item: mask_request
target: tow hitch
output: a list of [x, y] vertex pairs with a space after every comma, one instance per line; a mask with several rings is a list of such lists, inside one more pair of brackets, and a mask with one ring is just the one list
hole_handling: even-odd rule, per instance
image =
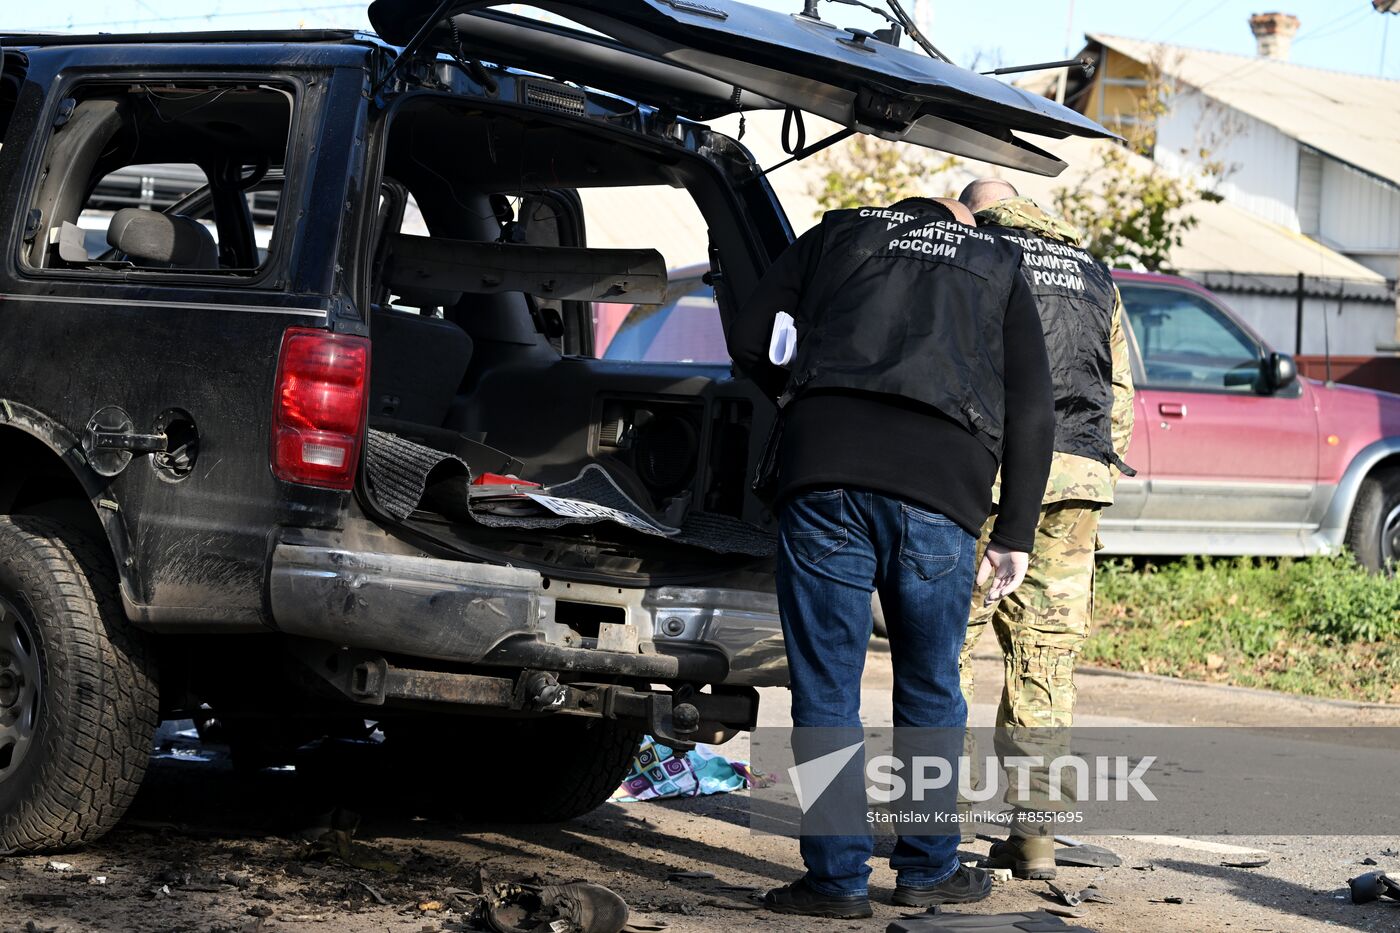
[[627, 685], [561, 681], [554, 671], [524, 670], [516, 677], [424, 670], [395, 666], [384, 657], [363, 655], [344, 648], [329, 655], [304, 653], [303, 660], [338, 692], [355, 703], [372, 706], [430, 705], [541, 715], [560, 715], [641, 721], [651, 736], [673, 747], [688, 749], [698, 742], [723, 742], [739, 731], [752, 729], [756, 723], [758, 696], [753, 688], [716, 688], [715, 692], [702, 694], [685, 684], [670, 691], [640, 690]]

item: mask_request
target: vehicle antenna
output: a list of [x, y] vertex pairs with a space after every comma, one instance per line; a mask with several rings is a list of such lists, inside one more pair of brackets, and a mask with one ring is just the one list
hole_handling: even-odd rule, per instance
[[1081, 68], [1085, 77], [1091, 77], [1096, 69], [1096, 64], [1093, 59], [1086, 55], [1079, 58], [1025, 65], [1003, 67], [981, 73], [987, 75], [1001, 75], [1055, 69], [1062, 69]]

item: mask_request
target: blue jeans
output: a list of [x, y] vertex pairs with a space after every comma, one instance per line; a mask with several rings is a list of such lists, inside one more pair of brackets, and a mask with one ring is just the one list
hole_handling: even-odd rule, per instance
[[[849, 730], [850, 742], [859, 741], [861, 677], [872, 627], [870, 592], [879, 591], [888, 630], [894, 677], [894, 726], [964, 729], [967, 709], [959, 687], [959, 654], [964, 640], [975, 573], [976, 538], [945, 517], [892, 496], [856, 488], [808, 489], [791, 497], [781, 510], [777, 584], [791, 683], [795, 749], [799, 763], [822, 754], [828, 749], [803, 746], [802, 727]], [[832, 896], [866, 893], [873, 835], [808, 835], [804, 830], [800, 845], [809, 885]], [[902, 885], [927, 888], [944, 880], [956, 871], [959, 835], [900, 836], [890, 862]], [[846, 785], [847, 799], [864, 806], [863, 754], [855, 756], [832, 787]]]

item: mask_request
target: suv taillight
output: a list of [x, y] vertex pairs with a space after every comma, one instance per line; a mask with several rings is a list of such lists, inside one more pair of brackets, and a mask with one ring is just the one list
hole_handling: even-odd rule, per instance
[[318, 329], [293, 327], [285, 332], [278, 363], [272, 423], [272, 466], [274, 474], [284, 481], [335, 489], [349, 489], [353, 486], [365, 421], [371, 343], [365, 338], [331, 333]]

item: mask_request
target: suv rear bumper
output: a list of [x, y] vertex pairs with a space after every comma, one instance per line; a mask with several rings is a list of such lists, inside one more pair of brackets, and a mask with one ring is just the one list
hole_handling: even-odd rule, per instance
[[470, 562], [352, 550], [333, 546], [280, 543], [273, 549], [268, 590], [272, 616], [278, 631], [338, 645], [403, 656], [467, 664], [675, 682], [760, 686], [785, 686], [788, 676], [776, 600], [770, 592], [715, 587], [625, 588], [548, 579], [536, 571]]

